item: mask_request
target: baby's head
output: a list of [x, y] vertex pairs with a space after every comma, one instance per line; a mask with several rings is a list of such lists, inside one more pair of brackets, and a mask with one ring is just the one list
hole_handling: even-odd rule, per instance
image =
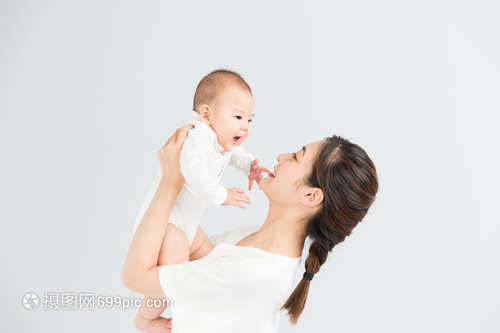
[[201, 121], [210, 126], [216, 134], [218, 143], [224, 148], [224, 151], [231, 151], [237, 146], [244, 142], [250, 133], [251, 127], [250, 125], [253, 118], [254, 101], [250, 87], [238, 73], [227, 70], [216, 70], [204, 77], [198, 85], [195, 93], [193, 109], [199, 114]]

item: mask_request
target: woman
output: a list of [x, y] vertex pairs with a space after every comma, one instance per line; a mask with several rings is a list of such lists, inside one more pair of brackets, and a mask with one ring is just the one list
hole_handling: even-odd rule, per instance
[[[279, 310], [293, 284], [293, 280], [307, 235], [313, 239], [305, 265], [305, 272], [303, 278], [281, 309], [287, 309], [291, 321], [295, 324], [304, 307], [310, 282], [325, 261], [329, 252], [349, 235], [358, 222], [362, 220], [375, 198], [378, 187], [378, 182], [375, 167], [366, 153], [358, 146], [336, 136], [304, 146], [299, 152], [279, 155], [273, 174], [260, 181], [259, 186], [270, 201], [269, 212], [263, 226], [246, 226], [213, 238], [213, 246], [200, 228], [198, 232], [196, 249], [187, 263], [157, 267], [158, 256], [170, 212], [177, 196], [183, 185], [183, 178], [179, 170], [179, 157], [181, 148], [190, 127], [186, 126], [178, 130], [158, 153], [163, 176], [156, 193], [133, 238], [125, 263], [122, 278], [127, 287], [141, 294], [159, 298], [170, 297], [174, 300], [172, 332], [277, 332], [278, 326]], [[165, 318], [163, 322], [158, 322], [158, 331], [165, 330], [168, 322]]]

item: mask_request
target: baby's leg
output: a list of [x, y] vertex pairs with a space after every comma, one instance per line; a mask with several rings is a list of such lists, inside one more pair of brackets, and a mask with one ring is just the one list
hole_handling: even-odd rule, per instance
[[195, 236], [190, 248], [190, 254], [189, 261], [192, 261], [200, 259], [204, 257], [210, 253], [214, 247], [205, 233], [198, 225]]
[[159, 254], [158, 263], [159, 266], [171, 264], [176, 264], [184, 262], [189, 261], [190, 247], [188, 240], [184, 232], [175, 225], [168, 222], [166, 234], [163, 241]]
[[[160, 251], [158, 261], [158, 265], [176, 264], [184, 262], [189, 260], [190, 250], [189, 242], [184, 232], [171, 223], [168, 223], [166, 232]], [[142, 306], [139, 310], [135, 322], [136, 328], [142, 331], [153, 333], [167, 332], [168, 319], [161, 317], [161, 315], [167, 306], [157, 307], [148, 307], [147, 305], [153, 304], [155, 299], [145, 296], [142, 303]], [[155, 302], [162, 304], [159, 300]]]

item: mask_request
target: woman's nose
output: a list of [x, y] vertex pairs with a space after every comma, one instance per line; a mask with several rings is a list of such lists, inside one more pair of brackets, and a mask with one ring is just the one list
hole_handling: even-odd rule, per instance
[[280, 165], [284, 160], [288, 154], [280, 154], [279, 156], [278, 154], [277, 160]]

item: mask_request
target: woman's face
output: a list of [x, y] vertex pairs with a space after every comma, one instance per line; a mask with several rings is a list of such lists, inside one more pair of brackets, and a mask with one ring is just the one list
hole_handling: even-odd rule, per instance
[[310, 175], [315, 157], [323, 142], [319, 141], [304, 146], [298, 152], [281, 154], [277, 158], [278, 163], [274, 168], [273, 174], [264, 179], [260, 182], [259, 186], [264, 192], [270, 201], [283, 205], [296, 204], [307, 190], [308, 187], [305, 182], [306, 178]]

